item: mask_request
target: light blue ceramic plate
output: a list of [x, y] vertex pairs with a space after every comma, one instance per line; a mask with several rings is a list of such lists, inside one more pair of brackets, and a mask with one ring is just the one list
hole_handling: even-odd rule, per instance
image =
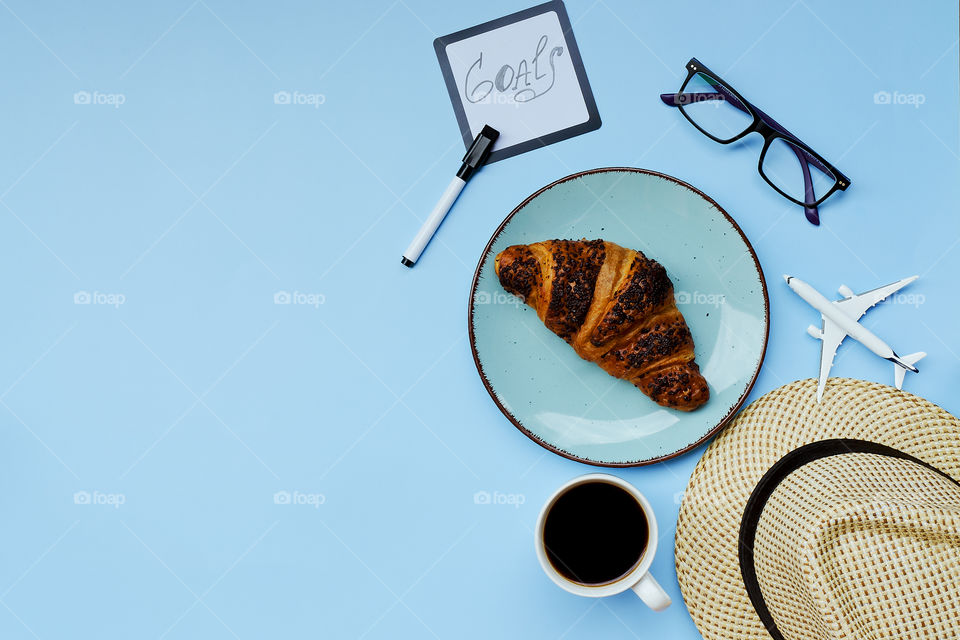
[[[736, 223], [711, 198], [675, 178], [639, 169], [613, 168], [583, 172], [564, 178], [538, 191], [518, 206], [495, 232], [479, 263], [472, 287], [469, 315], [471, 345], [480, 376], [496, 404], [521, 431], [541, 445], [564, 456], [590, 464], [606, 466], [641, 466], [678, 455], [705, 441], [731, 419], [747, 397], [761, 366], [768, 336], [769, 312], [765, 281], [755, 253]], [[596, 365], [581, 359], [572, 348], [543, 325], [533, 310], [503, 290], [494, 272], [494, 256], [508, 246], [553, 239], [604, 239], [640, 251], [664, 265], [674, 285], [677, 302], [694, 337], [697, 362], [710, 386], [711, 400], [704, 406], [690, 413], [660, 407], [630, 383], [610, 376]]]

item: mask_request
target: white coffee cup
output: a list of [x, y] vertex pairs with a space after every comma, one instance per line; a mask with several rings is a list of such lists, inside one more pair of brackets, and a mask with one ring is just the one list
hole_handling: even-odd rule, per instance
[[[631, 588], [653, 611], [661, 611], [671, 605], [671, 599], [649, 572], [658, 542], [658, 529], [653, 509], [643, 494], [631, 484], [617, 477], [607, 474], [595, 473], [577, 477], [569, 481], [556, 490], [546, 502], [540, 512], [535, 532], [535, 545], [537, 556], [544, 571], [552, 581], [565, 590], [576, 595], [588, 597], [603, 597], [617, 594]], [[648, 526], [648, 536], [646, 545], [638, 562], [630, 571], [615, 581], [597, 585], [589, 585], [572, 581], [557, 571], [549, 560], [544, 542], [544, 529], [547, 517], [557, 500], [568, 491], [574, 487], [593, 482], [605, 482], [621, 488], [634, 497], [642, 509]]]

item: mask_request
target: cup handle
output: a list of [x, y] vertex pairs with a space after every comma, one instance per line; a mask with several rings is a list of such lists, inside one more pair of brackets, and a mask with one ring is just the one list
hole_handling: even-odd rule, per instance
[[652, 576], [648, 571], [632, 588], [644, 603], [654, 611], [661, 611], [667, 608], [672, 602], [669, 596]]

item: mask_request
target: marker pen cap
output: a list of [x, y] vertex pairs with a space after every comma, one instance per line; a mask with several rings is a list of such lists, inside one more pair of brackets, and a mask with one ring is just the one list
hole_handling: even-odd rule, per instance
[[473, 143], [466, 153], [462, 161], [462, 165], [460, 169], [457, 173], [457, 177], [466, 182], [472, 175], [475, 171], [485, 163], [491, 152], [495, 142], [499, 136], [499, 132], [486, 124], [475, 139]]

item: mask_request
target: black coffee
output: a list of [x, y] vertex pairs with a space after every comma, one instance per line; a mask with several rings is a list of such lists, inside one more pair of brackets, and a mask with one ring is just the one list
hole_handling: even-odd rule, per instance
[[568, 580], [587, 585], [596, 585], [612, 582], [627, 574], [639, 563], [647, 544], [649, 531], [646, 518], [641, 506], [631, 494], [618, 486], [604, 481], [594, 481], [571, 488], [554, 503], [546, 518], [543, 535], [548, 559], [555, 569]]

